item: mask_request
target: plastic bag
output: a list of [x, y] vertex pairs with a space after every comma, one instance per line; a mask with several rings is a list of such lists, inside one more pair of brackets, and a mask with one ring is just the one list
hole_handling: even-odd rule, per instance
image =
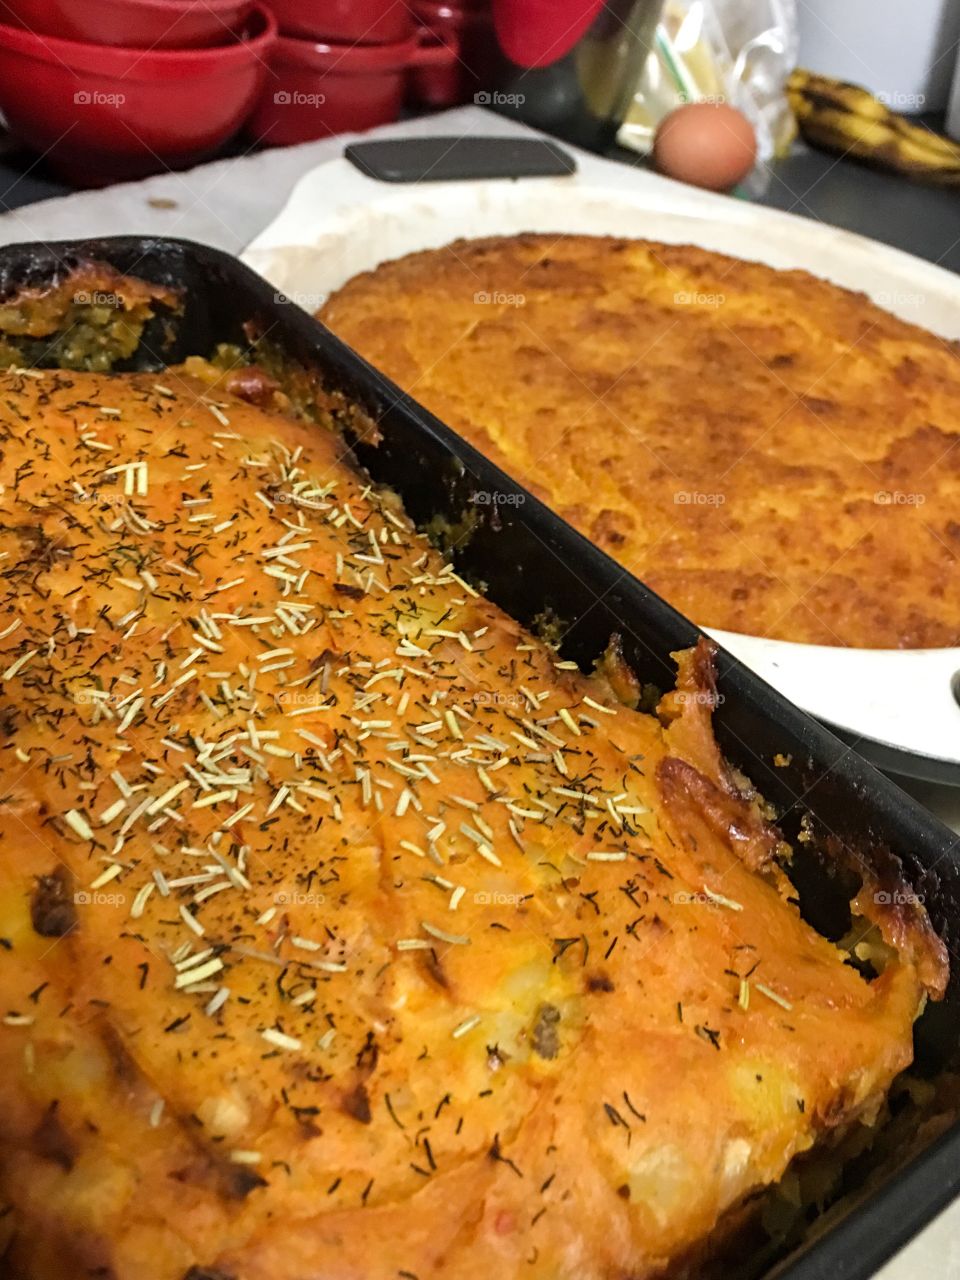
[[[680, 104], [699, 101], [726, 102], [744, 112], [756, 131], [758, 161], [764, 162], [785, 151], [795, 135], [795, 125], [783, 88], [797, 61], [798, 31], [796, 0], [666, 0], [633, 102], [617, 139], [622, 145], [645, 154], [651, 151], [655, 129], [661, 119]], [[762, 164], [749, 185], [756, 186], [763, 183]]]

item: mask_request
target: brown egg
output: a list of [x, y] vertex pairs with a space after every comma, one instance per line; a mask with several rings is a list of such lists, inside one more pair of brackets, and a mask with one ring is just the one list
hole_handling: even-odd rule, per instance
[[666, 176], [703, 188], [718, 191], [729, 190], [750, 172], [756, 160], [756, 139], [752, 125], [740, 111], [726, 104], [692, 103], [676, 108], [660, 122], [655, 135], [653, 153], [655, 167]]

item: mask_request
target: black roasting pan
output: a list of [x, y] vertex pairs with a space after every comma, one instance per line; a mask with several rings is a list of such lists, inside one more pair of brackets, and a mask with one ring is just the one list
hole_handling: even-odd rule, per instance
[[[137, 352], [123, 368], [155, 369], [193, 355], [209, 355], [218, 343], [248, 344], [252, 332], [289, 360], [316, 372], [325, 388], [362, 409], [380, 430], [357, 434], [355, 414], [342, 414], [355, 457], [376, 481], [394, 487], [417, 523], [470, 531], [452, 539], [456, 568], [515, 618], [536, 628], [548, 619], [565, 655], [589, 668], [615, 631], [621, 634], [626, 658], [642, 680], [663, 690], [672, 687], [675, 668], [669, 654], [696, 641], [696, 628], [337, 339], [333, 334], [241, 263], [221, 251], [175, 239], [120, 237], [89, 241], [0, 247], [0, 299], [9, 299], [25, 286], [51, 284], [83, 261], [101, 261], [121, 272], [182, 290], [182, 312], [150, 323]], [[805, 853], [793, 875], [808, 919], [829, 933], [831, 875], [824, 868], [837, 856], [892, 871], [921, 896], [949, 950], [954, 970], [946, 1001], [925, 1011], [916, 1028], [916, 1073], [941, 1081], [960, 1065], [960, 844], [950, 831], [845, 745], [732, 657], [720, 650], [717, 734], [728, 759], [750, 777], [775, 807], [787, 838], [795, 841], [803, 825]], [[765, 1280], [865, 1280], [960, 1191], [960, 1122], [932, 1117], [919, 1124], [910, 1151], [891, 1151], [808, 1230], [797, 1246], [762, 1272]], [[735, 1259], [723, 1279], [743, 1274]]]

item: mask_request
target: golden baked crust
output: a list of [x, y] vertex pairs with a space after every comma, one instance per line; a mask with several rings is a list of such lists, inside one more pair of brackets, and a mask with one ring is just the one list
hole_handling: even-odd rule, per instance
[[798, 641], [871, 647], [928, 647], [960, 644], [960, 519], [960, 353], [957, 346], [897, 319], [860, 296], [800, 271], [781, 271], [688, 246], [599, 238], [534, 234], [466, 242], [400, 259], [356, 278], [333, 296], [319, 315], [338, 335], [700, 625]]
[[[429, 1280], [638, 1280], [699, 1249], [753, 1191], [779, 1178], [794, 1154], [874, 1116], [892, 1079], [911, 1059], [911, 1026], [925, 989], [939, 996], [947, 976], [943, 951], [918, 908], [861, 906], [898, 952], [872, 982], [800, 919], [779, 862], [779, 836], [728, 773], [711, 735], [712, 672], [707, 648], [680, 656], [680, 683], [655, 720], [616, 702], [617, 662], [589, 681], [460, 581], [385, 496], [337, 461], [335, 436], [253, 408], [211, 385], [169, 372], [162, 376], [0, 375], [2, 613], [0, 631], [0, 1256], [17, 1280], [108, 1277], [112, 1280]], [[261, 395], [255, 373], [230, 384]]]

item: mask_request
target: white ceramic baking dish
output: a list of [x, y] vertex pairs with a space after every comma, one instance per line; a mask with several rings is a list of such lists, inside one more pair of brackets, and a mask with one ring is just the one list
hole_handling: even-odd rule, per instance
[[[804, 268], [843, 286], [860, 290], [890, 311], [947, 338], [960, 338], [960, 282], [954, 274], [884, 245], [813, 220], [698, 191], [643, 170], [578, 153], [579, 172], [569, 177], [470, 182], [378, 183], [341, 158], [319, 166], [302, 178], [282, 212], [248, 248], [243, 259], [297, 304], [312, 312], [353, 275], [414, 251], [442, 246], [455, 239], [528, 231], [625, 235], [698, 245], [782, 268]], [[847, 649], [799, 644], [715, 630], [723, 644], [797, 704], [851, 736], [858, 749], [883, 767], [918, 778], [960, 785], [960, 706], [954, 692], [960, 678], [960, 648], [904, 651]]]

